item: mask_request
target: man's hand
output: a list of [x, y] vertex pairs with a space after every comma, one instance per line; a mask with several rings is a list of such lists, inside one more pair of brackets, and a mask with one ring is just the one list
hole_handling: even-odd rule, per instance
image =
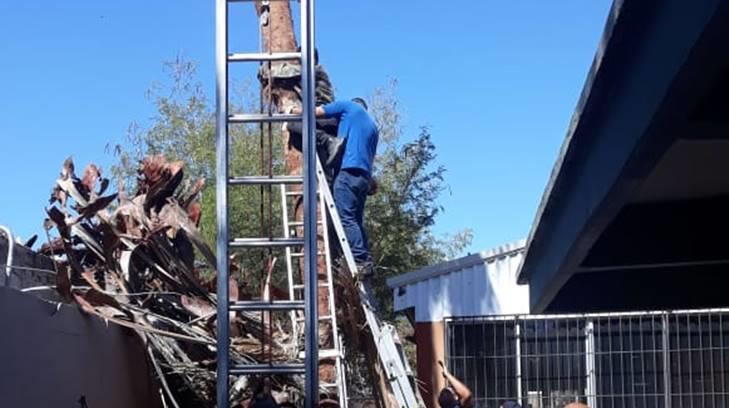
[[301, 110], [300, 106], [294, 102], [292, 102], [285, 104], [282, 108], [282, 109], [281, 113], [288, 114], [299, 114]]
[[447, 369], [443, 362], [440, 359], [438, 362], [442, 369], [442, 374], [457, 396], [460, 402], [461, 406], [465, 408], [469, 408], [473, 406], [472, 393], [468, 387], [462, 382], [451, 374]]
[[[372, 176], [369, 180], [368, 187], [368, 195], [370, 196], [375, 195], [378, 191], [378, 184], [377, 180], [373, 177]], [[442, 362], [440, 360], [439, 363], [443, 366]]]
[[447, 375], [449, 374], [447, 369], [444, 364], [443, 361], [439, 360], [438, 359], [438, 364], [439, 364], [442, 370], [441, 375], [447, 380], [449, 376]]
[[[315, 117], [325, 117], [325, 112], [322, 106], [317, 106], [315, 109]], [[290, 112], [289, 113], [296, 115], [301, 115], [302, 113], [302, 108], [299, 106], [295, 106], [297, 107], [292, 108]]]

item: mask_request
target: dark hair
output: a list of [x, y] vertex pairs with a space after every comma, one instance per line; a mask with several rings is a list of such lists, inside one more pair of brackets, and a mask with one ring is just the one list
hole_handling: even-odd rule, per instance
[[512, 400], [507, 400], [503, 402], [501, 406], [503, 408], [521, 408], [521, 407], [516, 401]]
[[441, 408], [452, 408], [456, 406], [458, 402], [454, 394], [450, 389], [446, 387], [441, 390], [438, 399], [438, 403]]
[[356, 97], [352, 99], [352, 102], [356, 103], [360, 105], [366, 110], [368, 110], [368, 106], [366, 102], [363, 98], [359, 97]]

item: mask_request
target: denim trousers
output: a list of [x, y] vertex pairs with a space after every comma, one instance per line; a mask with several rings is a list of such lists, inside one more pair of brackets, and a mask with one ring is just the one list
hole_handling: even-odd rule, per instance
[[366, 171], [359, 169], [341, 169], [334, 180], [333, 194], [337, 210], [340, 218], [354, 258], [357, 263], [360, 264], [371, 260], [367, 235], [363, 223], [365, 202], [368, 194], [369, 182], [369, 176]]

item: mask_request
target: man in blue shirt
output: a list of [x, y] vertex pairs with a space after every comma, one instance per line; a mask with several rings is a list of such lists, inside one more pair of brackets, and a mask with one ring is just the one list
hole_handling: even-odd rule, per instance
[[373, 164], [379, 137], [377, 126], [367, 111], [366, 102], [360, 98], [356, 98], [351, 101], [336, 101], [316, 108], [316, 117], [336, 118], [338, 122], [338, 137], [346, 141], [340, 169], [334, 180], [333, 191], [335, 203], [354, 257], [358, 267], [358, 272], [364, 278], [370, 277], [373, 273], [373, 264], [369, 248], [368, 238], [363, 224], [365, 203], [370, 187]]

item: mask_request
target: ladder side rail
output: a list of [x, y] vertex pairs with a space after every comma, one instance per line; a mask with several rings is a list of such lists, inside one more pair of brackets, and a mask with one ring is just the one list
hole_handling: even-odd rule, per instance
[[305, 408], [315, 408], [318, 404], [319, 391], [318, 386], [318, 340], [317, 253], [317, 227], [316, 222], [317, 194], [315, 128], [315, 104], [314, 93], [315, 89], [314, 62], [314, 0], [301, 0], [300, 6], [301, 50], [302, 117], [303, 121], [303, 170], [304, 184], [303, 188], [304, 196], [303, 214], [304, 228], [304, 297], [306, 305], [305, 310], [305, 365], [306, 369], [305, 380]]
[[[287, 275], [289, 298], [291, 301], [296, 300], [294, 286], [295, 284], [293, 268], [293, 264], [291, 247], [286, 247], [285, 252]], [[280, 187], [281, 195], [282, 217], [284, 235], [285, 239], [290, 237], [290, 231], [288, 203], [285, 184], [281, 184]], [[297, 321], [297, 312], [292, 310], [290, 313], [290, 317], [292, 326], [292, 342], [294, 355], [298, 355], [299, 343], [299, 330]]]
[[[324, 203], [324, 194], [321, 190], [329, 188], [327, 183], [319, 183], [319, 214], [321, 221], [322, 233], [324, 249], [324, 255], [327, 284], [327, 289], [333, 344], [332, 348], [336, 351], [337, 355], [335, 359], [335, 367], [337, 374], [336, 380], [339, 403], [340, 408], [347, 408], [347, 402], [344, 385], [345, 379], [345, 375], [342, 362], [343, 353], [342, 352], [339, 331], [336, 314], [333, 273], [332, 269], [331, 250], [329, 240], [329, 235], [327, 213]], [[320, 162], [317, 156], [317, 164]]]
[[[407, 377], [403, 362], [399, 357], [392, 334], [383, 328], [375, 314], [364, 285], [359, 283], [359, 291], [363, 310], [367, 323], [370, 328], [385, 373], [395, 396], [398, 400], [399, 405], [403, 407], [414, 408], [419, 406], [417, 397]], [[334, 202], [331, 192], [327, 189], [323, 189], [326, 207], [331, 217], [348, 267], [352, 274], [356, 275], [357, 271], [355, 262], [338, 214]], [[317, 161], [317, 175], [320, 183], [327, 181], [321, 163]]]
[[345, 354], [345, 350], [341, 336], [338, 340], [338, 348], [340, 351], [340, 358], [337, 360], [339, 376], [339, 380], [341, 385], [340, 406], [344, 408], [348, 408], [349, 398], [348, 400], [347, 378], [344, 361], [343, 360]]
[[228, 170], [228, 97], [227, 93], [228, 81], [228, 28], [228, 5], [227, 0], [216, 0], [215, 10], [216, 20], [216, 147], [216, 197], [217, 233], [216, 241], [217, 253], [217, 325], [218, 329], [217, 338], [217, 387], [216, 391], [217, 407], [222, 408], [227, 408], [229, 404], [229, 321], [228, 306], [229, 302], [228, 271], [228, 232], [227, 192]]

